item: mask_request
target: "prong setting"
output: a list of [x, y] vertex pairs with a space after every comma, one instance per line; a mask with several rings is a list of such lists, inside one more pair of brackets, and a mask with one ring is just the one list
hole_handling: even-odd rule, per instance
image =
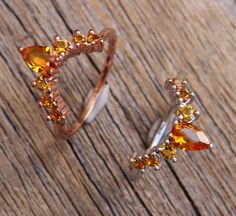
[[172, 157], [172, 162], [177, 163], [178, 161], [178, 157], [174, 157], [173, 159]]
[[[193, 101], [195, 97], [195, 95], [187, 81], [188, 80], [180, 80], [176, 78], [172, 79], [168, 79], [165, 83], [165, 87], [169, 92], [171, 99], [175, 100], [174, 109], [172, 109], [174, 116], [172, 121], [173, 123], [172, 127], [169, 133], [167, 135], [166, 131], [162, 132], [158, 131], [156, 136], [159, 134], [160, 138], [154, 137], [151, 143], [151, 147], [146, 150], [142, 155], [143, 155], [142, 159], [147, 161], [147, 166], [144, 168], [148, 168], [150, 165], [150, 156], [156, 158], [159, 162], [152, 166], [155, 170], [159, 170], [161, 166], [162, 162], [162, 158], [169, 160], [175, 163], [179, 161], [179, 154], [177, 149], [186, 150], [184, 151], [193, 150], [213, 149], [213, 144], [209, 143], [208, 139], [202, 131], [191, 123], [198, 119], [201, 113], [190, 105]], [[164, 134], [165, 137], [160, 137]]]

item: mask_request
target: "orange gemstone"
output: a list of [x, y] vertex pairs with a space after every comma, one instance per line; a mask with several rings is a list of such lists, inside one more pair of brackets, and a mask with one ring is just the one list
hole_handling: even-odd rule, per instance
[[51, 83], [46, 81], [45, 82], [45, 77], [41, 75], [40, 74], [36, 80], [36, 85], [39, 90], [43, 91], [47, 90], [51, 87]]
[[45, 77], [50, 77], [51, 76], [50, 71], [52, 67], [51, 67], [47, 65], [43, 66], [41, 68], [40, 74], [41, 74]]
[[174, 145], [168, 144], [162, 144], [161, 148], [161, 152], [164, 158], [167, 159], [172, 159], [176, 157], [177, 151], [173, 146]]
[[41, 100], [42, 105], [46, 108], [52, 108], [53, 107], [53, 103], [51, 97], [48, 95], [44, 95], [42, 99]]
[[201, 150], [208, 149], [210, 145], [209, 139], [207, 137], [204, 132], [194, 125], [190, 123], [187, 123], [181, 122], [176, 125], [174, 125], [171, 132], [173, 135], [171, 139], [171, 141], [174, 146], [183, 150], [193, 150], [191, 151], [197, 150]]
[[172, 82], [175, 84], [177, 90], [181, 90], [183, 87], [183, 81], [179, 79], [175, 78], [174, 78]]
[[49, 115], [51, 119], [51, 120], [56, 121], [58, 121], [62, 119], [62, 113], [57, 109], [58, 108], [54, 106], [50, 111]]
[[82, 34], [74, 34], [73, 38], [73, 42], [76, 43], [82, 43], [86, 41], [86, 37]]
[[137, 169], [144, 169], [146, 166], [145, 160], [135, 159], [133, 159], [132, 164], [133, 162], [133, 166]]
[[145, 160], [147, 166], [154, 166], [152, 167], [158, 166], [159, 163], [158, 158], [152, 155], [148, 155], [148, 156]]
[[99, 36], [95, 34], [89, 34], [87, 38], [87, 42], [90, 43], [94, 41], [95, 40], [99, 39]]
[[182, 98], [184, 102], [188, 101], [190, 97], [189, 98], [189, 93], [190, 93], [187, 89], [183, 89], [182, 91], [181, 89], [179, 96], [178, 94], [177, 98]]
[[31, 46], [23, 49], [21, 52], [22, 56], [28, 67], [34, 70], [35, 72], [46, 73], [50, 70], [50, 66], [49, 68], [46, 64], [50, 61], [51, 48], [46, 46], [42, 46], [34, 45], [36, 46]]

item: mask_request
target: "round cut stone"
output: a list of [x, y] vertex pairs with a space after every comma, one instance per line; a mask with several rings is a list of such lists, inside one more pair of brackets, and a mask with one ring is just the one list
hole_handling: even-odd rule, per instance
[[179, 91], [183, 88], [184, 84], [183, 86], [183, 81], [177, 78], [174, 78], [172, 81], [172, 83], [176, 86], [176, 90], [180, 90]]
[[51, 119], [51, 120], [56, 121], [58, 121], [62, 119], [62, 113], [57, 109], [58, 108], [54, 106], [50, 111], [49, 115]]
[[166, 143], [162, 144], [161, 148], [161, 152], [164, 158], [167, 159], [172, 159], [176, 157], [177, 151], [173, 146], [174, 145], [168, 144], [164, 144]]
[[41, 98], [41, 102], [43, 106], [43, 107], [48, 108], [53, 108], [53, 103], [50, 96], [48, 95], [44, 95], [42, 99]]
[[57, 54], [59, 54], [63, 52], [67, 52], [68, 51], [69, 43], [67, 40], [63, 39], [59, 40], [54, 43], [54, 49]]
[[73, 42], [76, 43], [82, 43], [86, 41], [86, 37], [82, 34], [75, 34], [73, 37]]
[[90, 43], [97, 39], [99, 39], [99, 36], [95, 34], [89, 34], [87, 38], [87, 42]]
[[40, 74], [36, 80], [36, 85], [39, 90], [43, 91], [47, 90], [51, 87], [51, 83], [50, 82], [46, 82], [44, 76], [41, 75]]
[[152, 166], [153, 167], [158, 166], [159, 163], [158, 158], [153, 155], [148, 155], [148, 156], [145, 161], [147, 166]]
[[178, 115], [182, 116], [183, 117], [183, 121], [186, 122], [190, 122], [193, 118], [194, 120], [195, 114], [195, 110], [192, 106], [188, 105], [181, 107], [178, 109]]
[[187, 102], [188, 101], [190, 97], [189, 94], [190, 92], [186, 89], [182, 89], [181, 91], [180, 89], [179, 96], [178, 94], [177, 98], [182, 98], [184, 102]]
[[145, 160], [135, 159], [133, 159], [132, 163], [135, 168], [138, 169], [144, 169], [146, 166]]

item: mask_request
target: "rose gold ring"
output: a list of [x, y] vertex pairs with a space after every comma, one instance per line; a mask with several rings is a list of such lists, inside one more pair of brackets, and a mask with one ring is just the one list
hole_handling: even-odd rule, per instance
[[[37, 78], [32, 85], [42, 91], [43, 95], [39, 103], [40, 107], [44, 107], [47, 111], [47, 120], [53, 121], [55, 134], [62, 139], [67, 139], [73, 135], [85, 122], [90, 122], [89, 118], [95, 109], [100, 109], [105, 104], [101, 105], [105, 101], [101, 97], [107, 96], [106, 79], [111, 68], [116, 47], [117, 37], [116, 31], [110, 28], [106, 28], [97, 34], [92, 30], [89, 30], [87, 38], [82, 34], [78, 30], [74, 31], [72, 42], [70, 42], [57, 36], [54, 37], [53, 47], [43, 46], [36, 45], [24, 48], [18, 48], [27, 66], [39, 74]], [[77, 121], [69, 128], [66, 127], [66, 121], [71, 114], [70, 108], [66, 104], [61, 96], [58, 83], [60, 72], [59, 70], [68, 59], [81, 54], [86, 54], [96, 52], [102, 52], [104, 49], [104, 42], [108, 41], [108, 47], [106, 53], [107, 54], [104, 67], [100, 74], [100, 77], [92, 91], [90, 92], [83, 109]], [[95, 106], [101, 106], [98, 108]]]
[[165, 86], [166, 89], [169, 93], [171, 100], [171, 107], [165, 118], [161, 123], [158, 121], [154, 123], [149, 133], [148, 140], [149, 148], [138, 153], [134, 153], [130, 159], [131, 175], [131, 179], [137, 180], [143, 172], [144, 173], [147, 169], [153, 168], [156, 170], [160, 170], [163, 160], [170, 160], [174, 162], [177, 162], [179, 150], [192, 151], [204, 150], [213, 148], [213, 145], [203, 131], [192, 122], [196, 121], [199, 117], [200, 113], [195, 107], [191, 105], [194, 101], [195, 94], [190, 84], [186, 79], [186, 75], [184, 73], [180, 73], [174, 78], [167, 79]]

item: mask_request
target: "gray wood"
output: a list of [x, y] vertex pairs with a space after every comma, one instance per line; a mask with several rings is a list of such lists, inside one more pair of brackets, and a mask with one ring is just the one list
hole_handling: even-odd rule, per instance
[[[152, 215], [236, 215], [236, 158], [235, 134], [236, 122], [236, 72], [236, 16], [232, 11], [236, 9], [234, 1], [226, 0], [204, 0], [132, 1], [124, 0], [110, 1], [106, 0], [100, 1], [87, 0], [75, 1], [1, 0], [0, 5], [0, 116], [0, 215]], [[70, 141], [60, 141], [55, 139], [51, 125], [45, 121], [45, 113], [37, 108], [37, 103], [40, 93], [29, 85], [36, 75], [28, 69], [17, 51], [17, 46], [25, 46], [33, 44], [50, 45], [54, 35], [58, 34], [70, 40], [73, 29], [80, 29], [85, 35], [89, 28], [99, 31], [105, 27], [113, 27], [119, 34], [118, 46], [113, 67], [108, 82], [112, 89], [107, 106], [93, 123], [85, 126]], [[192, 153], [183, 153], [180, 162], [176, 164], [165, 163], [159, 172], [149, 172], [137, 183], [131, 182], [127, 175], [128, 159], [131, 153], [147, 147], [145, 141], [152, 124], [163, 115], [168, 108], [168, 98], [163, 86], [166, 79], [180, 71], [188, 71], [188, 77], [198, 96], [198, 106], [202, 113], [198, 124], [209, 134], [210, 138], [216, 145], [215, 150]], [[63, 68], [64, 72], [62, 79], [63, 94], [75, 117], [79, 106], [98, 77], [98, 71], [91, 63], [91, 59], [98, 66], [102, 65], [104, 55], [94, 54], [89, 58], [81, 56], [71, 61]]]

